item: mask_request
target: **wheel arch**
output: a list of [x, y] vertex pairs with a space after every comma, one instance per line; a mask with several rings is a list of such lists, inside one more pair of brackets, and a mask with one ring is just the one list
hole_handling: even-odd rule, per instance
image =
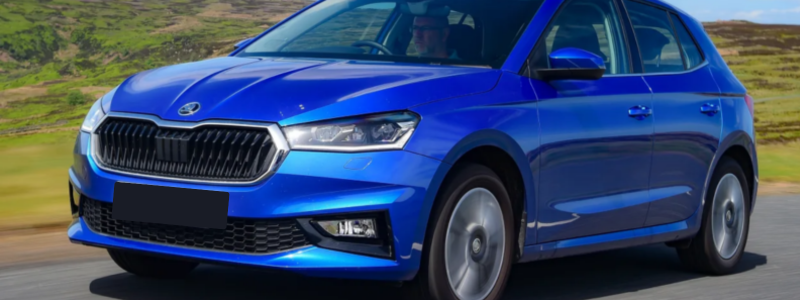
[[751, 200], [750, 207], [751, 214], [755, 205], [758, 187], [758, 166], [755, 143], [752, 137], [747, 133], [743, 131], [735, 131], [724, 138], [720, 143], [718, 150], [719, 155], [715, 159], [713, 166], [710, 170], [706, 184], [707, 188], [710, 184], [710, 180], [711, 176], [721, 160], [726, 157], [735, 160], [742, 168], [746, 176]]
[[423, 232], [422, 237], [423, 243], [427, 243], [431, 232], [430, 228], [433, 220], [433, 209], [441, 191], [441, 187], [448, 177], [453, 176], [452, 170], [456, 165], [467, 162], [482, 164], [493, 170], [502, 180], [511, 198], [514, 212], [514, 221], [517, 237], [515, 259], [521, 257], [526, 235], [525, 229], [527, 215], [531, 213], [532, 209], [531, 201], [533, 197], [533, 176], [527, 157], [517, 142], [510, 136], [502, 131], [491, 129], [485, 129], [473, 133], [458, 142], [443, 159], [444, 163], [439, 167], [426, 197], [426, 206], [423, 212], [425, 217], [422, 226]]

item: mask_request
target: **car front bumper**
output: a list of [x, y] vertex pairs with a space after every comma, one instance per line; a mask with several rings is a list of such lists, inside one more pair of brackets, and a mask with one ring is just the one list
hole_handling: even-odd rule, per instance
[[76, 142], [74, 163], [69, 172], [71, 185], [75, 192], [98, 201], [113, 202], [114, 183], [121, 182], [229, 192], [228, 217], [262, 219], [312, 218], [319, 216], [372, 212], [383, 212], [387, 214], [391, 231], [390, 242], [393, 254], [391, 258], [375, 257], [312, 245], [269, 254], [256, 254], [213, 250], [156, 243], [107, 235], [93, 231], [82, 217], [76, 214], [68, 232], [70, 240], [75, 243], [108, 248], [126, 249], [170, 256], [174, 256], [204, 261], [283, 269], [311, 276], [399, 281], [412, 279], [418, 269], [429, 211], [435, 193], [430, 193], [429, 188], [435, 181], [442, 162], [406, 151], [393, 151], [366, 153], [334, 153], [291, 151], [276, 173], [261, 182], [248, 186], [230, 186], [163, 181], [124, 175], [100, 170], [89, 154], [89, 134], [81, 132]]

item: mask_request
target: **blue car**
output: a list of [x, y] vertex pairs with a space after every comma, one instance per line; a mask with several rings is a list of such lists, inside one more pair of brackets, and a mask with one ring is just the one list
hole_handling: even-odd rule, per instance
[[744, 253], [758, 182], [752, 99], [730, 70], [697, 20], [659, 0], [327, 0], [316, 2], [254, 38], [239, 42], [229, 56], [153, 69], [132, 75], [94, 104], [83, 123], [74, 148], [74, 163], [69, 172], [72, 223], [67, 231], [71, 242], [105, 248], [122, 269], [145, 278], [184, 276], [202, 262], [277, 269], [311, 276], [400, 282], [419, 299], [499, 299], [514, 264], [662, 242], [675, 248], [682, 262], [695, 271], [718, 275], [732, 272]]

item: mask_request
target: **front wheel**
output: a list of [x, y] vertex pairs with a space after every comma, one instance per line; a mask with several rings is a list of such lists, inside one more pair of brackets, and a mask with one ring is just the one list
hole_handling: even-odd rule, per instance
[[502, 182], [492, 170], [482, 165], [469, 164], [456, 167], [454, 175], [445, 183], [432, 216], [432, 233], [427, 240], [427, 248], [423, 256], [423, 263], [418, 276], [419, 298], [430, 299], [458, 299], [462, 300], [483, 299], [499, 299], [507, 281], [512, 262], [514, 229], [512, 207], [510, 199]]
[[722, 275], [731, 273], [740, 260], [745, 248], [748, 235], [750, 219], [750, 194], [745, 175], [740, 165], [734, 160], [727, 158], [723, 158], [712, 177], [705, 203], [701, 228], [697, 235], [685, 249], [678, 249], [679, 257], [683, 263], [694, 270], [713, 275]]

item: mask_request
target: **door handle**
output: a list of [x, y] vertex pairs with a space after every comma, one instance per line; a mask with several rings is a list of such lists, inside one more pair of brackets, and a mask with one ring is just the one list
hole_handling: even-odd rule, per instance
[[631, 108], [628, 111], [629, 116], [638, 120], [642, 120], [649, 116], [653, 114], [653, 112], [652, 108], [650, 108], [643, 106], [639, 105]]
[[712, 116], [719, 112], [719, 108], [718, 106], [713, 104], [708, 103], [703, 105], [702, 105], [700, 109], [700, 112], [707, 115]]

